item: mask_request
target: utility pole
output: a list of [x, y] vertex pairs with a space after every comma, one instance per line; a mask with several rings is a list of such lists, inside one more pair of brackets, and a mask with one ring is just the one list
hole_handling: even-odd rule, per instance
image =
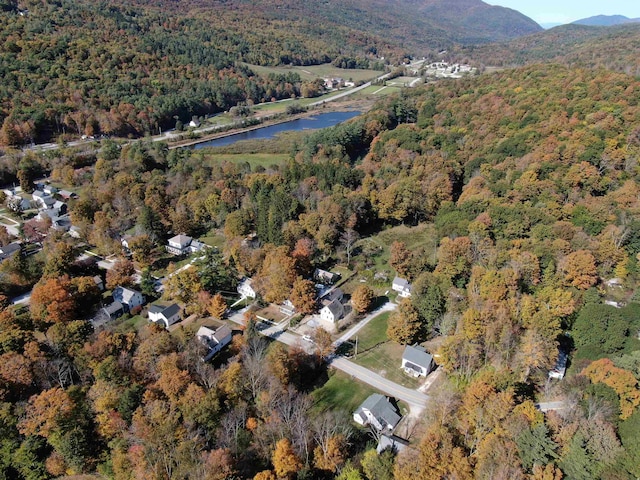
[[357, 356], [358, 344], [358, 338], [356, 335], [355, 346], [355, 351], [354, 358], [358, 357]]

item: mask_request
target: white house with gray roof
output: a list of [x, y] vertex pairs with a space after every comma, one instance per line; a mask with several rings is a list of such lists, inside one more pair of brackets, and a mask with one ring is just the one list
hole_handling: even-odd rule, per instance
[[196, 240], [191, 237], [186, 235], [181, 234], [173, 237], [168, 240], [168, 245], [166, 246], [166, 250], [171, 253], [175, 255], [181, 255], [199, 252], [205, 247], [205, 244]]
[[340, 301], [341, 300], [334, 300], [321, 308], [320, 312], [320, 319], [327, 324], [334, 328], [335, 323], [339, 320], [344, 316], [344, 307]]
[[353, 414], [353, 420], [357, 423], [363, 426], [371, 425], [377, 430], [381, 432], [391, 432], [397, 425], [401, 419], [401, 417], [395, 405], [385, 396], [376, 393], [369, 396]]
[[144, 305], [145, 301], [144, 296], [138, 291], [121, 286], [117, 286], [114, 290], [112, 295], [115, 302], [120, 302], [124, 306], [126, 311], [130, 311], [137, 307]]
[[424, 348], [420, 346], [407, 346], [404, 351], [402, 358], [402, 367], [406, 373], [415, 377], [421, 376], [425, 377], [435, 368], [435, 363], [432, 355], [426, 352]]
[[392, 290], [398, 292], [399, 296], [403, 298], [407, 298], [411, 296], [412, 285], [406, 280], [400, 277], [395, 277], [392, 283]]
[[150, 321], [161, 324], [166, 328], [180, 321], [181, 319], [181, 309], [179, 305], [175, 303], [168, 306], [158, 305], [151, 305], [148, 310], [148, 316]]
[[208, 348], [208, 352], [202, 360], [207, 361], [211, 359], [214, 355], [231, 342], [232, 338], [232, 331], [227, 325], [223, 325], [215, 330], [205, 326], [201, 326], [196, 333], [196, 337]]

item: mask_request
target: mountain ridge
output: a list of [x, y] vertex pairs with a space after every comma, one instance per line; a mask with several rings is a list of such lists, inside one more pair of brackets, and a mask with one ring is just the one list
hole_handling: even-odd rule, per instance
[[631, 18], [621, 15], [598, 15], [590, 17], [581, 19], [572, 22], [572, 24], [591, 26], [603, 26], [601, 27], [614, 26], [629, 23], [635, 23], [640, 22], [640, 18]]

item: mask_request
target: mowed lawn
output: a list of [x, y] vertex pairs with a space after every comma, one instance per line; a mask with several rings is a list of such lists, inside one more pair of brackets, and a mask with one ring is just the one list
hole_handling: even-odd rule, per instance
[[308, 66], [297, 66], [275, 67], [261, 66], [246, 64], [251, 70], [260, 75], [296, 73], [299, 74], [302, 80], [313, 80], [326, 77], [339, 78], [346, 80], [350, 79], [355, 82], [362, 81], [368, 81], [381, 75], [382, 71], [353, 69], [345, 69], [337, 68], [329, 63], [327, 64]]
[[405, 347], [387, 340], [386, 332], [390, 311], [377, 316], [362, 329], [358, 334], [358, 355], [350, 360], [392, 381], [409, 388], [417, 388], [420, 383], [415, 379], [404, 374], [401, 369], [402, 355]]
[[400, 87], [376, 85], [372, 85], [359, 91], [356, 95], [363, 96], [372, 96], [370, 95], [379, 96], [384, 96], [399, 92], [401, 89]]
[[334, 370], [330, 370], [329, 375], [329, 380], [321, 387], [312, 392], [312, 396], [315, 402], [314, 408], [318, 411], [322, 412], [330, 410], [344, 410], [350, 413], [356, 410], [365, 399], [371, 394], [376, 393], [375, 389], [352, 378], [348, 375], [342, 372]]

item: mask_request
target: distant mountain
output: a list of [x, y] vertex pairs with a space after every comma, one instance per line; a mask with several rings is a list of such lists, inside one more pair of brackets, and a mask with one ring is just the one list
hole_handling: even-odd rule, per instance
[[564, 25], [532, 35], [518, 38], [511, 41], [486, 45], [464, 46], [450, 52], [455, 59], [471, 59], [486, 65], [502, 67], [509, 67], [537, 63], [551, 62], [586, 68], [604, 68], [633, 75], [640, 76], [640, 23], [629, 23], [605, 28], [572, 24]]
[[541, 31], [541, 26], [514, 10], [491, 6], [480, 0], [60, 0], [51, 1], [25, 0], [19, 12], [16, 0], [0, 0], [0, 28], [0, 143], [15, 145], [48, 139], [60, 133], [136, 135], [174, 125], [176, 120], [223, 111], [240, 102], [276, 99], [300, 94], [301, 80], [295, 75], [256, 76], [245, 64], [265, 66], [332, 64], [346, 68], [384, 68], [385, 62], [398, 63], [413, 55], [438, 58], [437, 53], [457, 45], [501, 41]]
[[630, 23], [640, 22], [640, 18], [632, 19], [625, 16], [619, 15], [614, 15], [610, 16], [604, 15], [598, 15], [583, 19], [572, 22], [574, 24], [590, 26], [601, 26], [605, 27], [619, 25], [623, 24]]
[[553, 22], [550, 22], [546, 23], [541, 23], [540, 25], [546, 30], [562, 25], [563, 25], [563, 23]]

